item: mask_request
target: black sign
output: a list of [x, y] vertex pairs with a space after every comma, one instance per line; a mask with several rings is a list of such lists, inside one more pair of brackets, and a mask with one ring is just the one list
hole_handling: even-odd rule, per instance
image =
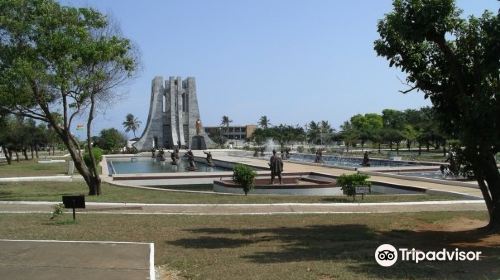
[[65, 208], [85, 208], [85, 196], [83, 195], [76, 195], [74, 196], [64, 196], [62, 197]]

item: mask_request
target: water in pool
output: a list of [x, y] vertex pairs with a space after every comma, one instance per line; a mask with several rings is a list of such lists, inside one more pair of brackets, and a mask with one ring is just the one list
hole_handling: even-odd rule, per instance
[[[111, 174], [119, 174], [142, 173], [165, 173], [188, 172], [186, 169], [189, 165], [187, 161], [183, 160], [179, 161], [178, 165], [172, 165], [169, 160], [161, 162], [151, 158], [122, 158], [118, 159], [108, 159], [109, 170]], [[204, 163], [196, 162], [197, 170], [193, 172], [210, 172], [225, 171], [229, 171], [232, 169], [229, 169], [217, 166], [211, 167]]]
[[[322, 158], [324, 164], [335, 166], [348, 167], [361, 167], [362, 158], [350, 157], [341, 156], [337, 155], [324, 155]], [[390, 166], [408, 166], [415, 165], [415, 163], [408, 162], [402, 161], [397, 161], [377, 159], [370, 159], [370, 163], [371, 167]], [[291, 161], [307, 162], [311, 163], [314, 162], [316, 156], [312, 154], [292, 154], [290, 158]]]

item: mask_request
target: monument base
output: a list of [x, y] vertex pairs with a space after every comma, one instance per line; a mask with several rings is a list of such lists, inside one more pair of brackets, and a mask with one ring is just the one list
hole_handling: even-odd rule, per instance
[[194, 150], [206, 150], [207, 148], [205, 137], [200, 135], [198, 135], [192, 137], [191, 145], [191, 149]]

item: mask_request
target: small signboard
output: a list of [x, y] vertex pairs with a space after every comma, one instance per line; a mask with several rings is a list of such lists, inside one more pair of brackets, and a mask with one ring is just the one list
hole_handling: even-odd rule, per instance
[[63, 203], [65, 208], [72, 208], [73, 210], [73, 220], [77, 219], [76, 218], [75, 211], [76, 208], [85, 208], [85, 196], [83, 195], [75, 195], [69, 196], [62, 196]]
[[366, 186], [357, 186], [359, 187], [355, 187], [355, 192], [356, 194], [360, 194], [362, 195], [362, 199], [364, 199], [364, 195], [370, 193], [370, 187]]

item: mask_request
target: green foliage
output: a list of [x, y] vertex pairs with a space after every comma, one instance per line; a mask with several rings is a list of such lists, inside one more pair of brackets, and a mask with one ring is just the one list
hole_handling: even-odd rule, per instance
[[71, 132], [76, 117], [85, 114], [87, 118], [87, 126], [90, 127], [96, 113], [97, 104], [104, 106], [113, 99], [114, 89], [122, 84], [135, 73], [138, 63], [136, 50], [130, 40], [122, 36], [105, 15], [94, 9], [65, 6], [54, 0], [33, 0], [27, 1], [5, 0], [0, 2], [0, 110], [6, 110], [14, 114], [46, 122], [69, 151], [75, 166], [88, 184], [90, 194], [99, 194], [99, 176], [93, 165], [88, 167], [84, 164], [80, 155], [78, 141]]
[[[97, 147], [93, 147], [92, 150], [93, 157], [96, 164], [97, 165], [101, 162], [103, 153], [103, 150]], [[88, 150], [86, 150], [83, 156], [84, 161], [87, 166], [91, 166], [92, 165], [90, 155], [88, 152]]]
[[354, 200], [356, 193], [355, 188], [358, 187], [362, 186], [366, 186], [370, 187], [372, 183], [368, 181], [369, 177], [368, 175], [356, 173], [357, 174], [343, 174], [337, 178], [337, 186], [340, 186], [342, 190], [345, 195], [352, 196]]
[[96, 145], [108, 153], [113, 153], [118, 151], [119, 152], [122, 148], [126, 146], [126, 137], [116, 129], [115, 128], [111, 128], [109, 129], [104, 129], [101, 131], [96, 143], [94, 144]]
[[56, 219], [64, 214], [64, 204], [62, 203], [60, 203], [53, 206], [53, 210], [52, 214], [50, 218], [51, 220]]
[[132, 114], [130, 113], [126, 115], [126, 119], [125, 120], [122, 124], [125, 129], [125, 133], [126, 132], [132, 131], [134, 135], [134, 138], [137, 138], [136, 134], [136, 130], [140, 127], [141, 121], [140, 121]]
[[297, 146], [297, 152], [302, 153], [303, 153], [305, 149], [304, 150], [304, 146]]
[[495, 14], [486, 10], [480, 17], [471, 16], [465, 19], [461, 16], [461, 10], [457, 8], [453, 0], [393, 0], [393, 10], [377, 23], [380, 39], [375, 41], [375, 50], [379, 56], [385, 57], [389, 62], [390, 67], [394, 66], [404, 71], [409, 89], [402, 92], [409, 92], [415, 89], [423, 92], [426, 98], [430, 98], [435, 110], [441, 129], [452, 138], [459, 139], [463, 146], [460, 152], [469, 163], [480, 186], [490, 214], [490, 226], [500, 230], [500, 174], [495, 162], [495, 155], [500, 149], [500, 100], [499, 96], [500, 82], [500, 11]]
[[257, 174], [253, 169], [248, 166], [242, 164], [238, 164], [234, 166], [233, 171], [233, 181], [242, 186], [243, 190], [245, 193], [246, 196], [253, 187], [254, 185], [254, 180]]

